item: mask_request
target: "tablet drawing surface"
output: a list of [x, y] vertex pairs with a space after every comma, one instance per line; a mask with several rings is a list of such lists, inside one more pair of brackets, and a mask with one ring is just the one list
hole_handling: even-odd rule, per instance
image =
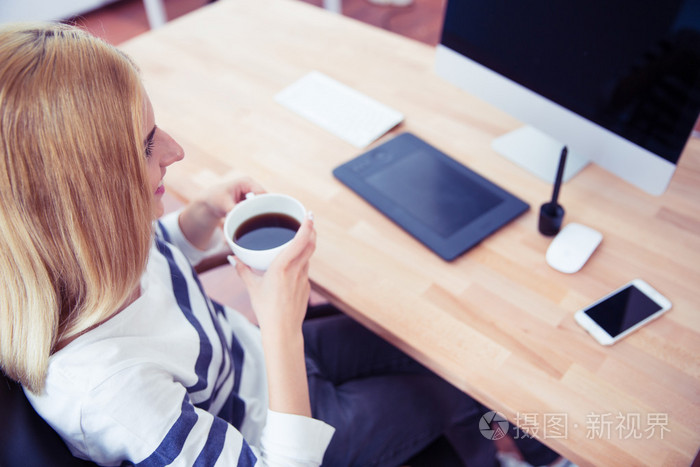
[[528, 204], [443, 153], [411, 133], [404, 133], [335, 168], [333, 174], [342, 182], [445, 260], [452, 260], [474, 246], [528, 209]]

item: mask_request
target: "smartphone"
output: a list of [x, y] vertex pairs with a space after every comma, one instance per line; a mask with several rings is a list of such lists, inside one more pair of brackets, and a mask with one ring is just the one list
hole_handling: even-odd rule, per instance
[[671, 308], [671, 302], [642, 279], [636, 279], [614, 291], [585, 308], [577, 311], [575, 315], [575, 320], [602, 345], [611, 345], [650, 321], [658, 317]]

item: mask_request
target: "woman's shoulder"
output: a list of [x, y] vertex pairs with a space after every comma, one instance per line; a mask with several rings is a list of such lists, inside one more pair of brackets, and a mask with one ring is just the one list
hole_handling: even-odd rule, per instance
[[142, 293], [135, 301], [106, 321], [80, 336], [52, 355], [49, 360], [47, 383], [62, 387], [64, 391], [76, 393], [88, 391], [125, 372], [150, 371], [161, 368], [179, 369], [183, 371], [194, 365], [199, 349], [199, 336], [185, 316], [173, 310], [166, 292], [157, 282], [144, 280], [142, 284]]
[[[25, 390], [28, 398], [34, 408], [61, 436], [75, 454], [105, 460], [101, 451], [124, 446], [142, 456], [151, 452], [161, 439], [163, 434], [179, 415], [179, 410], [186, 396], [186, 389], [159, 362], [130, 355], [126, 348], [118, 349], [105, 340], [94, 344], [74, 347], [59, 355], [51, 362], [44, 390], [41, 394], [33, 394]], [[105, 443], [106, 438], [113, 444]]]

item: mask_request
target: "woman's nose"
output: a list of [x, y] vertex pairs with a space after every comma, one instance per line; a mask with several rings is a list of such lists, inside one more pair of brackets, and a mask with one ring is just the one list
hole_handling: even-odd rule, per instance
[[165, 156], [161, 161], [161, 165], [166, 166], [178, 161], [182, 160], [184, 157], [184, 149], [168, 134], [164, 132], [164, 136], [167, 141], [167, 150]]

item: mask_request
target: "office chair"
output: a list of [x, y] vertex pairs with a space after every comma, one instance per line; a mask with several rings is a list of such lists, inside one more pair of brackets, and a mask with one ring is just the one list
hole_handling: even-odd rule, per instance
[[73, 456], [66, 445], [55, 431], [36, 413], [26, 397], [21, 386], [1, 372], [0, 385], [0, 411], [3, 415], [0, 426], [0, 465], [4, 466], [41, 467], [49, 466], [62, 467], [86, 467], [98, 465], [77, 458]]

